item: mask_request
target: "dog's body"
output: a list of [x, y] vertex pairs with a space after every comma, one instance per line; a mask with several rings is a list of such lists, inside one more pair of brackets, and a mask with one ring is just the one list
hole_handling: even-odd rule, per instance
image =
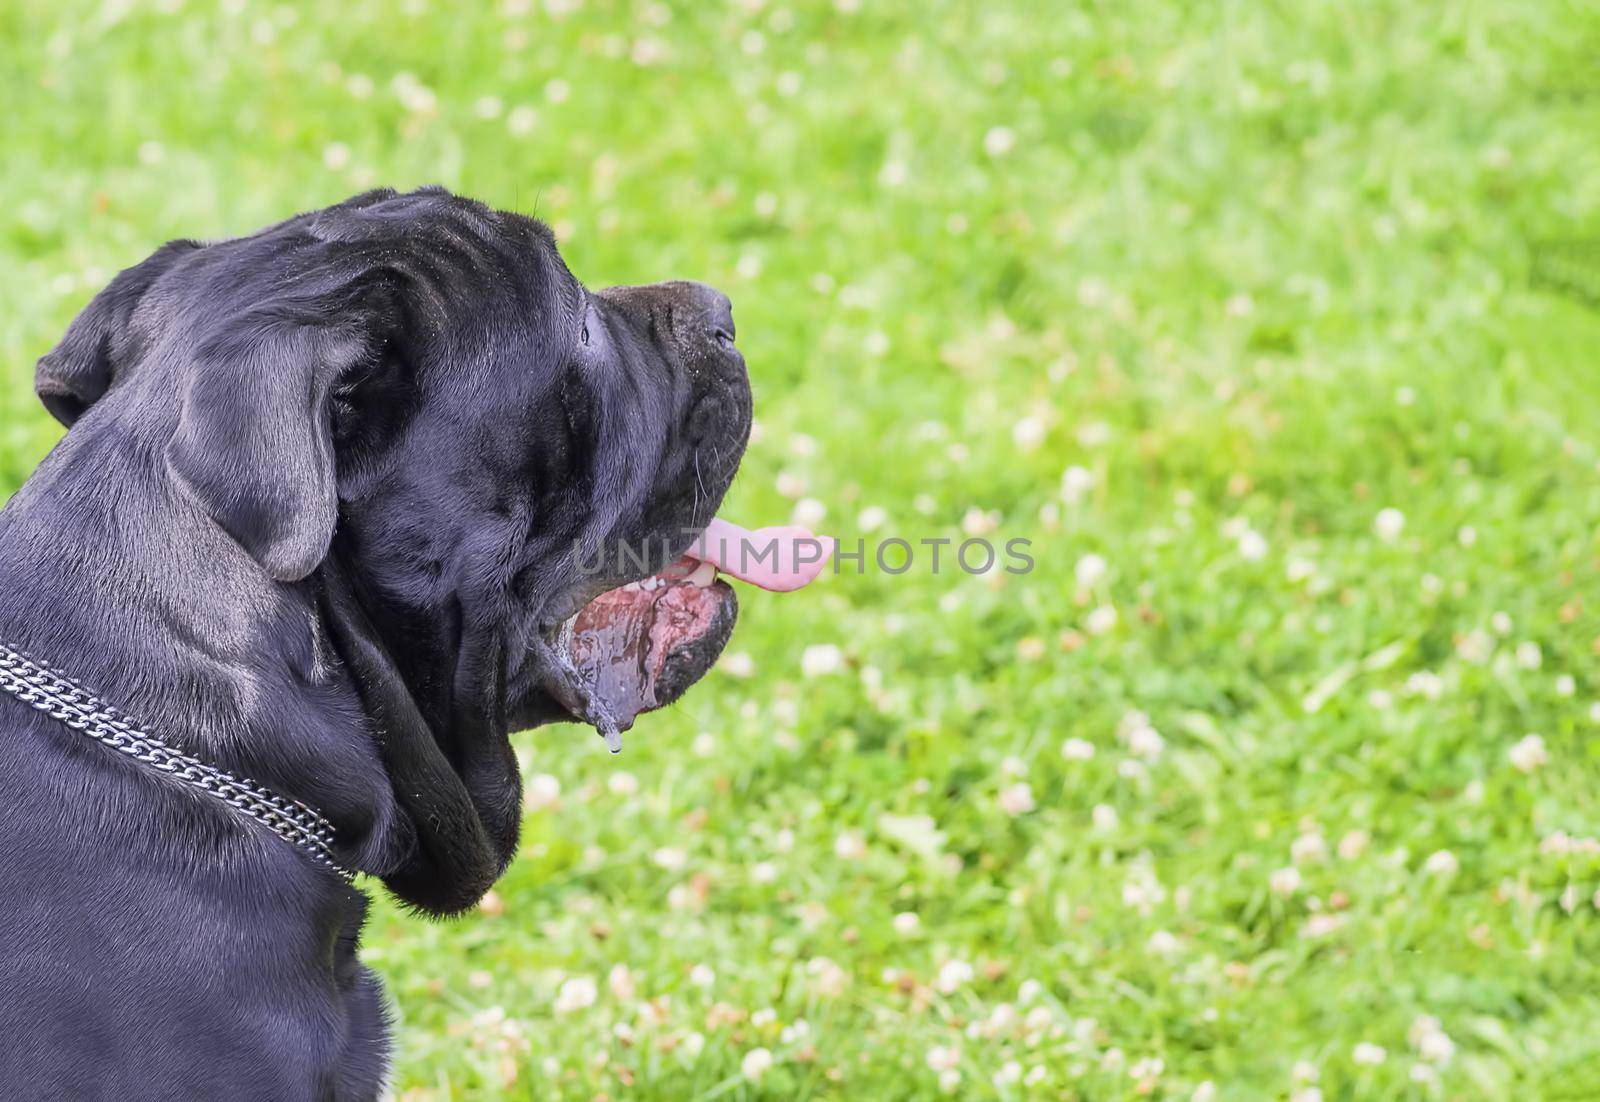
[[[638, 700], [607, 704], [559, 641], [563, 623], [628, 572], [580, 576], [574, 548], [665, 535], [668, 560], [709, 520], [736, 469], [749, 427], [749, 393], [722, 297], [696, 284], [669, 284], [589, 295], [566, 271], [543, 227], [433, 190], [402, 196], [377, 192], [229, 243], [171, 245], [116, 279], [40, 366], [39, 393], [71, 431], [0, 514], [0, 639], [58, 668], [182, 751], [310, 805], [334, 825], [340, 861], [379, 878], [417, 909], [442, 915], [472, 906], [515, 850], [521, 791], [507, 732], [564, 717], [614, 730], [682, 693], [714, 660], [732, 626], [731, 593], [688, 594], [707, 611], [692, 637], [666, 639]], [[0, 702], [0, 1098], [372, 1099], [379, 1093], [388, 1053], [381, 987], [355, 956], [367, 899], [303, 852], [211, 796], [127, 758], [4, 695]]]

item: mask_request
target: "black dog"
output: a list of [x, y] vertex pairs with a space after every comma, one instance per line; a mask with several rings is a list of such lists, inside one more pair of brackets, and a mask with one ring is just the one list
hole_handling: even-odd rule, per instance
[[[517, 842], [521, 787], [507, 732], [576, 717], [613, 739], [640, 712], [672, 702], [713, 664], [734, 625], [734, 595], [722, 581], [619, 587], [669, 565], [711, 519], [744, 454], [752, 402], [726, 296], [692, 282], [590, 292], [567, 271], [545, 226], [431, 189], [405, 195], [376, 191], [232, 241], [171, 243], [113, 280], [38, 365], [38, 395], [70, 431], [0, 515], [0, 642], [71, 679], [177, 752], [304, 805], [331, 825], [334, 862], [379, 877], [401, 900], [432, 915], [470, 908], [506, 866]], [[0, 693], [0, 1098], [372, 1099], [379, 1094], [388, 1056], [381, 986], [355, 957], [367, 899], [325, 865], [193, 781]]]

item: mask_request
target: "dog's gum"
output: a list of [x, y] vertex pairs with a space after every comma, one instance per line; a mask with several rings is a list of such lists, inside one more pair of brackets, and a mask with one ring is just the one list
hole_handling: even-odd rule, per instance
[[624, 587], [605, 592], [585, 606], [572, 624], [571, 659], [597, 702], [626, 729], [636, 715], [659, 706], [658, 684], [673, 653], [693, 645], [710, 631], [727, 594], [714, 591], [715, 570], [708, 579], [696, 579], [693, 574], [678, 582], [652, 576], [636, 588]]

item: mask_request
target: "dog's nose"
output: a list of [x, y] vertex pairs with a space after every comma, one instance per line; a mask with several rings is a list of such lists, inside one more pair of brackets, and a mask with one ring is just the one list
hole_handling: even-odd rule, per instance
[[689, 282], [686, 287], [699, 304], [705, 332], [718, 343], [733, 344], [736, 334], [730, 297], [718, 290], [704, 283]]

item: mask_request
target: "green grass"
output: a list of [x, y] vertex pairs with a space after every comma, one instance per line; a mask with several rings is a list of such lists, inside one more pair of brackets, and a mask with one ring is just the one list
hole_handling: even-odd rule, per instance
[[[762, 423], [726, 513], [751, 524], [787, 519], [799, 494], [826, 505], [825, 528], [846, 537], [961, 538], [964, 525], [1033, 540], [1031, 575], [848, 574], [791, 599], [750, 594], [734, 644], [754, 672], [717, 672], [674, 711], [642, 721], [619, 760], [573, 726], [519, 738], [528, 773], [556, 778], [560, 798], [528, 811], [521, 854], [484, 914], [434, 925], [380, 906], [366, 948], [398, 1003], [398, 1098], [1188, 1098], [1208, 1080], [1222, 1099], [1600, 1098], [1600, 860], [1583, 841], [1600, 834], [1600, 540], [1600, 327], [1593, 239], [1600, 236], [1600, 8], [1590, 1], [1448, 5], [1132, 1], [1115, 4], [722, 3], [434, 4], [80, 3], [13, 0], [1, 6], [0, 485], [15, 487], [57, 435], [27, 391], [33, 361], [107, 277], [171, 237], [234, 234], [375, 184], [437, 183], [550, 220], [573, 270], [591, 284], [702, 277], [734, 295]], [[1524, 773], [1510, 752], [1530, 732], [1542, 736], [1549, 763]], [[593, 1006], [556, 1009], [586, 978], [599, 987]], [[1087, 489], [1062, 496], [1068, 466], [1087, 470]], [[1404, 515], [1397, 537], [1379, 533], [1382, 509]], [[1070, 738], [1094, 747], [1090, 761], [1062, 756]], [[1535, 278], [1546, 241], [1557, 276]]]

